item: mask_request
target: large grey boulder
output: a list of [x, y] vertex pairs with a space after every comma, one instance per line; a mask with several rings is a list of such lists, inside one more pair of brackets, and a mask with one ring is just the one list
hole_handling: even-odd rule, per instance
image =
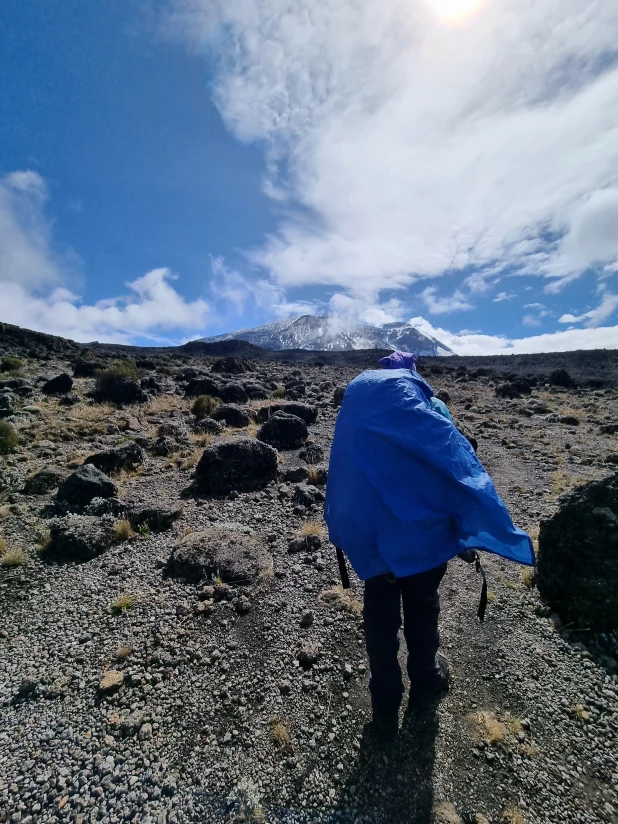
[[174, 549], [165, 567], [165, 573], [171, 576], [184, 578], [194, 583], [218, 576], [226, 583], [249, 584], [272, 574], [273, 564], [272, 557], [262, 542], [245, 532], [216, 527], [191, 534], [182, 539]]
[[229, 427], [242, 428], [249, 425], [251, 418], [246, 408], [237, 404], [230, 403], [228, 404], [223, 404], [214, 411], [212, 416], [215, 421], [222, 422]]
[[42, 392], [47, 395], [59, 395], [69, 393], [73, 386], [73, 378], [67, 373], [63, 373], [46, 382], [42, 388]]
[[214, 444], [206, 449], [196, 467], [195, 474], [195, 483], [199, 490], [206, 494], [223, 495], [233, 491], [253, 491], [264, 487], [276, 479], [278, 466], [277, 453], [271, 446], [251, 438], [231, 438]]
[[116, 486], [108, 476], [91, 464], [86, 464], [67, 477], [61, 485], [56, 497], [59, 502], [64, 503], [71, 507], [83, 507], [87, 505], [95, 498], [107, 498], [116, 496], [118, 491]]
[[258, 439], [280, 449], [288, 450], [302, 447], [308, 436], [308, 430], [304, 421], [298, 416], [281, 411], [277, 411], [266, 421], [257, 434]]
[[261, 408], [256, 415], [256, 421], [259, 423], [265, 423], [276, 411], [282, 411], [296, 416], [302, 419], [308, 425], [315, 423], [317, 419], [318, 411], [316, 407], [306, 403], [283, 402], [281, 403], [273, 403]]
[[53, 467], [49, 467], [41, 470], [34, 475], [27, 479], [24, 485], [24, 494], [29, 495], [42, 495], [54, 489], [58, 488], [66, 476], [62, 470]]
[[561, 497], [558, 511], [550, 520], [542, 522], [540, 527], [537, 578], [540, 593], [567, 624], [596, 631], [607, 632], [618, 628], [618, 472], [608, 478], [583, 485]]
[[242, 385], [236, 382], [230, 382], [221, 389], [221, 398], [226, 403], [246, 403], [249, 398], [247, 393]]
[[53, 519], [50, 523], [50, 540], [45, 550], [44, 557], [49, 560], [63, 562], [86, 562], [99, 555], [112, 545], [114, 538], [114, 519], [110, 517], [101, 517], [78, 515], [69, 515], [65, 517]]
[[92, 465], [108, 475], [125, 470], [133, 471], [140, 467], [143, 463], [144, 459], [143, 451], [139, 445], [132, 441], [128, 441], [112, 449], [91, 455], [85, 459], [84, 465]]
[[203, 395], [214, 397], [220, 397], [221, 389], [218, 383], [210, 377], [196, 377], [191, 379], [190, 379], [185, 389], [185, 396], [197, 397]]

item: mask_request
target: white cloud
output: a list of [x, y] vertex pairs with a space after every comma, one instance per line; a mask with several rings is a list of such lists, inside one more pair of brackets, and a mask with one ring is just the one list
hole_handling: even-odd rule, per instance
[[500, 302], [512, 300], [517, 294], [513, 292], [504, 292], [504, 291], [497, 294], [495, 298], [493, 298], [493, 302]]
[[209, 317], [210, 308], [204, 300], [186, 301], [176, 292], [171, 284], [175, 276], [167, 269], [157, 269], [126, 285], [130, 291], [125, 295], [100, 301], [92, 305], [83, 304], [78, 297], [66, 289], [58, 288], [42, 296], [36, 296], [19, 284], [2, 283], [1, 319], [20, 326], [66, 337], [82, 342], [97, 340], [108, 342], [129, 343], [136, 337], [149, 338], [157, 342], [167, 342], [162, 333], [180, 330], [194, 330], [194, 337], [200, 336]]
[[6, 281], [33, 288], [60, 283], [72, 264], [68, 254], [62, 255], [53, 247], [50, 224], [44, 209], [47, 198], [47, 191], [44, 179], [35, 171], [13, 171], [0, 180], [0, 281]]
[[473, 306], [460, 290], [456, 290], [453, 295], [442, 298], [435, 297], [436, 287], [427, 287], [421, 292], [420, 296], [423, 300], [431, 313], [436, 314], [441, 314], [450, 313], [455, 311], [470, 310]]
[[70, 249], [58, 251], [53, 241], [51, 221], [46, 217], [47, 188], [44, 180], [36, 171], [12, 171], [0, 180], [0, 320], [21, 326], [86, 342], [98, 339], [103, 341], [127, 343], [137, 336], [160, 342], [162, 333], [193, 330], [200, 335], [212, 309], [202, 298], [187, 302], [171, 285], [177, 277], [167, 268], [156, 269], [126, 284], [128, 294], [107, 298], [87, 305], [65, 285], [73, 279], [76, 254]]
[[600, 304], [592, 310], [577, 316], [568, 313], [562, 315], [559, 319], [559, 323], [568, 324], [586, 321], [586, 326], [591, 327], [598, 327], [612, 316], [618, 307], [618, 295], [613, 294], [601, 289], [602, 298]]
[[618, 67], [606, 58], [615, 51], [618, 4], [603, 0], [505, 0], [481, 3], [471, 16], [452, 25], [435, 11], [437, 0], [295, 0], [235, 0], [172, 0], [174, 13], [167, 23], [217, 60], [214, 97], [229, 129], [243, 141], [265, 141], [272, 173], [266, 187], [288, 205], [287, 218], [252, 259], [270, 270], [281, 285], [322, 284], [351, 289], [390, 289], [473, 265], [481, 292], [485, 267], [493, 273], [515, 266], [526, 272], [563, 278], [561, 286], [580, 273], [587, 259], [608, 263], [615, 252], [609, 229], [614, 207], [605, 189], [618, 186]]
[[288, 301], [282, 288], [275, 283], [264, 278], [251, 279], [237, 271], [229, 268], [221, 257], [211, 259], [212, 277], [210, 283], [210, 293], [218, 304], [230, 304], [236, 315], [242, 315], [248, 304], [269, 312], [278, 318], [282, 318], [300, 314], [315, 314], [318, 306], [308, 301]]
[[422, 317], [414, 317], [409, 322], [421, 331], [434, 337], [451, 348], [458, 355], [528, 354], [542, 352], [564, 352], [582, 349], [611, 349], [618, 348], [618, 326], [580, 329], [568, 329], [564, 331], [516, 339], [512, 339], [499, 335], [485, 335], [481, 333], [466, 331], [455, 333], [434, 326]]

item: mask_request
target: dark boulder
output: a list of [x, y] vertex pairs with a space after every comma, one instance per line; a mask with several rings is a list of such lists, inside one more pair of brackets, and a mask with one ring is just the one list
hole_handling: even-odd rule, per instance
[[247, 393], [241, 384], [232, 382], [225, 385], [221, 390], [220, 396], [225, 403], [246, 403], [249, 398]]
[[93, 377], [98, 371], [102, 371], [106, 368], [104, 364], [95, 361], [87, 360], [79, 360], [75, 363], [73, 377], [78, 378], [82, 378]]
[[270, 393], [266, 387], [259, 383], [251, 382], [246, 382], [242, 384], [247, 395], [250, 400], [264, 400], [270, 398]]
[[63, 373], [46, 382], [42, 388], [42, 392], [47, 395], [61, 395], [70, 392], [73, 386], [73, 378], [67, 373]]
[[163, 392], [164, 387], [162, 381], [159, 377], [152, 375], [140, 378], [139, 384], [142, 389], [152, 394], [159, 394]]
[[180, 518], [183, 512], [183, 507], [143, 507], [145, 508], [136, 509], [131, 512], [128, 517], [133, 528], [137, 530], [146, 527], [153, 532], [161, 532], [170, 529], [174, 523]]
[[530, 395], [532, 390], [530, 385], [527, 381], [516, 379], [516, 380], [499, 384], [495, 389], [495, 393], [497, 397], [512, 399], [520, 398], [525, 395]]
[[196, 419], [191, 423], [191, 427], [194, 433], [199, 434], [205, 434], [218, 435], [223, 431], [224, 426], [221, 422], [209, 417], [201, 419]]
[[540, 523], [537, 581], [540, 593], [565, 622], [579, 628], [585, 628], [593, 631], [610, 632], [618, 628], [618, 472], [608, 478], [583, 485], [561, 497], [558, 512], [549, 520]]
[[557, 369], [552, 371], [549, 377], [549, 385], [566, 388], [571, 388], [575, 386], [575, 383], [566, 369]]
[[168, 457], [176, 452], [178, 448], [176, 441], [168, 437], [163, 436], [159, 436], [154, 443], [150, 447], [153, 455], [164, 457]]
[[301, 447], [308, 436], [308, 431], [305, 422], [297, 416], [281, 411], [276, 411], [260, 429], [257, 435], [258, 439], [279, 449], [295, 449]]
[[219, 406], [213, 413], [213, 419], [218, 422], [224, 422], [228, 427], [241, 428], [248, 426], [251, 419], [249, 413], [244, 407], [232, 403]]
[[189, 443], [189, 433], [184, 421], [170, 420], [160, 425], [158, 429], [158, 437], [169, 438], [185, 443]]
[[118, 405], [127, 405], [146, 402], [149, 397], [140, 386], [138, 382], [130, 378], [124, 377], [113, 381], [110, 386], [106, 387], [104, 394], [104, 399]]
[[341, 387], [339, 386], [335, 388], [333, 395], [333, 402], [334, 406], [339, 407], [341, 406], [345, 392], [346, 387]]
[[65, 478], [65, 473], [58, 469], [49, 467], [41, 470], [31, 477], [27, 479], [24, 485], [24, 494], [29, 495], [42, 495], [54, 489], [58, 488]]
[[271, 415], [278, 411], [282, 411], [300, 418], [308, 425], [315, 423], [317, 419], [318, 411], [316, 407], [306, 403], [287, 403], [272, 403], [260, 409], [255, 416], [258, 423], [265, 423]]
[[108, 475], [119, 472], [123, 470], [134, 471], [142, 465], [144, 460], [143, 452], [140, 446], [131, 440], [112, 449], [91, 455], [85, 459], [84, 465], [92, 465]]
[[205, 494], [223, 495], [233, 491], [252, 491], [262, 488], [276, 479], [278, 467], [277, 451], [270, 446], [253, 438], [232, 438], [212, 445], [206, 449], [196, 467], [195, 474], [196, 487]]
[[83, 509], [81, 514], [101, 517], [102, 516], [112, 516], [117, 519], [125, 519], [131, 511], [129, 505], [113, 497], [107, 498], [96, 497]]
[[243, 531], [239, 531], [215, 527], [200, 532], [192, 533], [182, 539], [174, 549], [164, 569], [166, 575], [183, 578], [194, 583], [218, 577], [228, 584], [250, 584], [261, 578], [271, 577], [273, 568], [272, 557], [261, 541]]
[[151, 371], [156, 370], [157, 366], [156, 362], [150, 359], [141, 358], [136, 360], [136, 367], [141, 370]]
[[211, 378], [207, 377], [196, 377], [198, 378], [191, 379], [185, 388], [185, 396], [196, 397], [203, 395], [214, 397], [221, 397], [221, 389], [218, 383]]
[[580, 422], [578, 418], [574, 416], [570, 415], [564, 415], [556, 413], [551, 413], [545, 417], [545, 420], [550, 423], [560, 423], [566, 425], [574, 426], [578, 426]]
[[307, 463], [307, 464], [314, 465], [321, 463], [324, 459], [324, 451], [320, 445], [314, 443], [309, 445], [299, 452], [299, 458]]
[[10, 417], [18, 410], [20, 403], [18, 396], [13, 392], [9, 390], [2, 390], [0, 393], [0, 418]]
[[247, 361], [234, 357], [226, 357], [215, 362], [212, 366], [212, 372], [216, 373], [241, 374], [253, 371], [253, 369]]
[[52, 560], [62, 562], [86, 562], [99, 555], [112, 545], [114, 538], [114, 519], [109, 517], [102, 518], [93, 516], [70, 515], [65, 517], [53, 519], [50, 523], [50, 540], [45, 549], [43, 557], [47, 560]]
[[85, 507], [94, 497], [107, 498], [117, 496], [117, 486], [102, 472], [93, 465], [83, 465], [63, 481], [57, 493], [57, 500], [72, 507]]
[[299, 484], [294, 487], [293, 499], [294, 503], [298, 504], [305, 507], [311, 507], [323, 503], [325, 499], [324, 493], [315, 487], [305, 484]]

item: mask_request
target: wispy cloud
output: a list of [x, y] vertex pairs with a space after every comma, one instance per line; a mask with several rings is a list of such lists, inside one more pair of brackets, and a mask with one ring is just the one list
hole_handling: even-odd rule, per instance
[[610, 266], [618, 255], [616, 233], [611, 230], [616, 214], [616, 170], [618, 163], [618, 66], [607, 57], [615, 53], [618, 5], [604, 0], [505, 0], [478, 4], [467, 19], [447, 20], [435, 0], [299, 0], [292, 4], [284, 0], [172, 0], [173, 12], [166, 25], [215, 59], [214, 98], [230, 131], [241, 140], [267, 145], [271, 173], [266, 188], [288, 207], [278, 231], [251, 257], [285, 287], [312, 284], [377, 290], [407, 286], [415, 280], [474, 266], [480, 292], [484, 273], [520, 271], [570, 281], [593, 262]]
[[82, 341], [101, 340], [127, 343], [139, 336], [160, 342], [164, 333], [181, 330], [194, 330], [200, 334], [211, 313], [211, 308], [204, 299], [188, 301], [179, 294], [172, 284], [176, 277], [168, 268], [156, 269], [126, 284], [126, 293], [90, 304], [84, 303], [68, 286], [75, 280], [77, 256], [71, 249], [61, 248], [54, 241], [51, 222], [46, 213], [48, 195], [45, 181], [38, 173], [27, 170], [13, 172], [0, 180], [0, 320]]
[[436, 297], [437, 287], [427, 287], [421, 293], [421, 297], [432, 314], [442, 314], [473, 309], [473, 305], [469, 300], [460, 290], [456, 290], [452, 295], [444, 297]]
[[410, 318], [410, 323], [421, 331], [434, 337], [451, 348], [458, 355], [526, 354], [544, 352], [563, 352], [581, 349], [618, 349], [618, 327], [607, 327], [575, 329], [514, 339], [500, 335], [486, 335], [479, 332], [464, 331], [454, 332], [433, 325], [423, 317]]
[[157, 269], [127, 284], [127, 291], [124, 295], [99, 301], [93, 304], [84, 304], [78, 296], [63, 288], [57, 288], [48, 293], [37, 295], [14, 283], [3, 283], [0, 319], [22, 326], [66, 337], [83, 342], [98, 340], [108, 342], [129, 343], [139, 337], [158, 342], [169, 342], [164, 333], [180, 330], [194, 330], [194, 338], [202, 334], [210, 314], [210, 307], [203, 299], [187, 302], [172, 286], [174, 275], [167, 269]]
[[579, 323], [585, 321], [587, 327], [597, 327], [611, 318], [611, 317], [618, 308], [618, 295], [602, 290], [602, 298], [598, 306], [591, 310], [576, 316], [569, 313], [563, 314], [559, 319], [559, 323], [566, 324]]

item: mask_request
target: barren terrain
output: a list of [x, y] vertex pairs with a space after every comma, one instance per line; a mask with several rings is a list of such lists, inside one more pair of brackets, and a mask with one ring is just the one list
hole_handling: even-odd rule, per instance
[[[44, 381], [72, 370], [78, 357], [99, 358], [105, 365], [127, 353], [0, 338], [0, 355], [14, 354], [24, 362], [18, 370], [0, 376], [0, 389], [17, 397], [5, 418], [16, 430], [20, 443], [0, 460], [0, 603], [3, 617], [0, 629], [0, 821], [15, 822], [333, 822], [502, 822], [538, 824], [618, 821], [618, 637], [573, 631], [542, 603], [526, 570], [492, 557], [485, 559], [491, 597], [486, 622], [475, 619], [481, 581], [472, 568], [453, 560], [442, 588], [441, 646], [452, 667], [452, 690], [437, 707], [405, 719], [399, 740], [384, 747], [363, 731], [370, 714], [361, 612], [362, 584], [352, 576], [353, 597], [340, 593], [335, 553], [325, 534], [321, 502], [337, 408], [332, 395], [371, 362], [373, 355], [311, 361], [255, 360], [245, 374], [212, 373], [213, 355], [148, 351], [139, 378], [153, 378], [144, 403], [120, 406], [94, 399], [95, 377], [75, 378], [69, 394], [44, 395]], [[550, 386], [542, 359], [522, 365], [437, 359], [418, 366], [434, 388], [450, 392], [452, 413], [476, 435], [479, 453], [516, 523], [536, 538], [540, 521], [552, 516], [565, 489], [612, 473], [618, 447], [614, 353], [577, 373], [578, 387]], [[232, 434], [256, 438], [258, 410], [280, 401], [286, 383], [302, 385], [302, 401], [317, 409], [317, 420], [309, 425], [309, 440], [324, 450], [318, 464], [302, 461], [297, 450], [278, 449], [278, 477], [259, 490], [207, 496], [191, 485], [202, 452], [233, 432], [203, 433], [190, 412], [194, 398], [186, 396], [187, 368], [224, 384], [253, 382], [268, 388], [268, 397], [244, 402], [251, 420]], [[27, 481], [44, 469], [58, 470], [59, 483], [90, 456], [131, 442], [141, 445], [142, 465], [112, 473], [118, 500], [129, 513], [155, 508], [171, 516], [161, 532], [148, 521], [135, 529], [121, 511], [86, 517], [114, 522], [110, 548], [79, 564], [48, 556], [50, 523], [61, 515], [53, 487], [39, 495], [27, 491]], [[224, 576], [193, 582], [170, 574], [168, 560], [175, 549], [213, 526], [256, 539], [272, 558], [272, 570], [229, 586]], [[533, 376], [531, 394], [511, 399], [495, 395], [507, 372]]]

